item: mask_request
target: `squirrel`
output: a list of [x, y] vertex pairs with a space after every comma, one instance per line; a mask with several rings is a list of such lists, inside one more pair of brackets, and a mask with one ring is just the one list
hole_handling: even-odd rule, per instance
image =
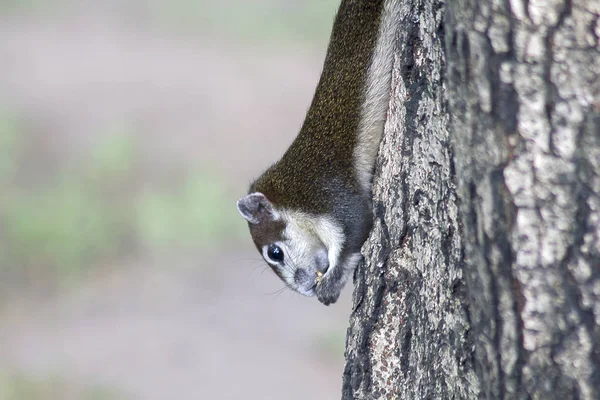
[[247, 220], [252, 240], [263, 258], [288, 287], [306, 296], [316, 296], [321, 303], [328, 305], [336, 302], [344, 285], [362, 258], [360, 251], [372, 228], [371, 181], [388, 109], [400, 0], [342, 0], [336, 15], [322, 71], [315, 94], [299, 134], [282, 157], [251, 184], [247, 195], [238, 200], [237, 207], [240, 214]]

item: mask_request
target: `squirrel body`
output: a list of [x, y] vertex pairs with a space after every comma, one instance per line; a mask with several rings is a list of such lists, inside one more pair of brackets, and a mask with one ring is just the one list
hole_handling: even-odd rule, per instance
[[334, 303], [361, 258], [360, 249], [372, 228], [371, 182], [374, 165], [388, 109], [399, 0], [342, 0], [335, 19], [322, 73], [313, 99], [299, 134], [282, 157], [251, 184], [248, 194], [237, 202], [239, 212], [248, 222], [251, 235], [258, 250], [277, 275], [291, 288], [307, 296], [316, 296], [325, 306]]

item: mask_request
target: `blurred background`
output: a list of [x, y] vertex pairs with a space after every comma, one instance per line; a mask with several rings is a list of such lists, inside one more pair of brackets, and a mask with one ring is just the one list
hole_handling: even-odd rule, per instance
[[338, 0], [0, 0], [0, 400], [223, 399], [335, 399], [340, 397], [344, 344], [351, 288], [346, 289], [339, 303], [330, 308], [286, 290], [252, 247], [246, 225], [235, 210], [235, 200], [246, 192], [249, 181], [280, 156], [298, 131], [316, 85]]

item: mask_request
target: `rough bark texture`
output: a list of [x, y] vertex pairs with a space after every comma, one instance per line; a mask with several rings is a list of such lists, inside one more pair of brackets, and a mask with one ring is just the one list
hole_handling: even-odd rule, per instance
[[463, 246], [461, 241], [457, 200], [453, 178], [452, 155], [448, 128], [449, 116], [443, 85], [444, 63], [443, 1], [405, 1], [399, 28], [399, 37], [392, 86], [392, 96], [384, 138], [381, 146], [373, 191], [376, 220], [372, 234], [363, 248], [366, 263], [356, 271], [353, 311], [348, 332], [343, 389], [343, 399], [431, 399], [476, 397], [478, 392], [477, 378], [472, 363], [473, 342], [469, 335], [469, 324], [466, 306], [467, 299], [462, 277]]
[[374, 186], [375, 228], [364, 247], [365, 263], [356, 271], [353, 314], [349, 320], [342, 399], [600, 399], [600, 1], [544, 0], [456, 0], [444, 5], [443, 1], [405, 0], [399, 32], [392, 98]]
[[485, 398], [600, 399], [600, 107], [600, 1], [463, 0], [448, 3], [446, 30], [449, 98], [453, 120], [451, 129], [466, 249], [465, 269], [470, 300], [469, 306], [476, 347], [476, 366]]

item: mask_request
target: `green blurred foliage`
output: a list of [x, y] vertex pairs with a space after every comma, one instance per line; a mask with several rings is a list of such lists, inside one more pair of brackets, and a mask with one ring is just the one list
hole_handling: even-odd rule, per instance
[[314, 347], [317, 353], [324, 357], [326, 359], [343, 361], [343, 356], [346, 344], [346, 330], [333, 330], [335, 331], [330, 331], [318, 336], [314, 341]]
[[18, 133], [17, 121], [14, 117], [0, 113], [0, 188], [8, 184], [14, 177], [21, 152], [21, 139]]
[[71, 384], [57, 377], [51, 377], [43, 379], [31, 377], [21, 374], [17, 374], [6, 377], [0, 378], [0, 400], [124, 400], [126, 397], [109, 388], [98, 386], [84, 386]]
[[0, 14], [10, 13], [18, 11], [24, 11], [33, 9], [41, 4], [43, 0], [0, 0]]
[[91, 156], [91, 161], [88, 167], [91, 178], [101, 184], [104, 182], [112, 182], [110, 183], [122, 182], [129, 177], [135, 168], [136, 156], [136, 144], [132, 137], [131, 132], [126, 129], [122, 129], [107, 135], [96, 145]]
[[172, 1], [150, 0], [151, 14], [161, 23], [172, 29], [199, 29], [229, 36], [235, 39], [255, 39], [273, 41], [281, 41], [292, 40], [307, 41], [323, 39], [328, 37], [333, 19], [339, 0], [291, 0], [287, 1], [275, 0], [236, 0], [225, 3], [220, 0], [176, 0]]
[[231, 212], [234, 208], [232, 201], [228, 201], [221, 182], [212, 177], [198, 174], [190, 176], [182, 186], [171, 192], [161, 192], [154, 189], [149, 189], [145, 191], [138, 197], [136, 207], [137, 224], [139, 233], [143, 243], [147, 246], [154, 249], [175, 248], [189, 250], [200, 246], [213, 247], [225, 239], [229, 240], [233, 237], [241, 238], [240, 219], [236, 214]]
[[232, 199], [227, 196], [223, 181], [199, 171], [192, 171], [178, 183], [166, 188], [148, 178], [140, 177], [141, 173], [136, 150], [137, 144], [126, 130], [106, 136], [96, 144], [81, 166], [74, 168], [63, 168], [55, 179], [33, 187], [25, 188], [19, 184], [18, 171], [28, 161], [24, 151], [28, 137], [14, 117], [0, 114], [0, 245], [0, 281], [46, 281], [60, 285], [77, 282], [81, 275], [94, 266], [118, 257], [132, 255], [142, 246], [145, 253], [177, 251], [184, 250], [199, 251], [218, 246], [222, 242], [241, 237], [243, 226], [236, 214]]
[[63, 182], [56, 186], [34, 193], [14, 192], [5, 206], [2, 215], [6, 252], [11, 255], [16, 262], [13, 266], [24, 265], [29, 266], [44, 265], [55, 268], [63, 277], [68, 277], [81, 271], [83, 266], [90, 263], [98, 257], [114, 254], [123, 235], [124, 228], [117, 211], [112, 209], [101, 199], [95, 196], [94, 190], [90, 190], [75, 179]]
[[[104, 7], [114, 15], [124, 15], [129, 22], [132, 18], [142, 24], [149, 24], [154, 28], [159, 28], [165, 31], [210, 33], [238, 40], [269, 42], [287, 42], [291, 40], [299, 42], [325, 41], [328, 37], [339, 0], [232, 0], [225, 2], [218, 0], [116, 0], [98, 4], [98, 12]], [[47, 14], [63, 13], [77, 6], [77, 2], [62, 0], [0, 0], [0, 14], [28, 13]]]

